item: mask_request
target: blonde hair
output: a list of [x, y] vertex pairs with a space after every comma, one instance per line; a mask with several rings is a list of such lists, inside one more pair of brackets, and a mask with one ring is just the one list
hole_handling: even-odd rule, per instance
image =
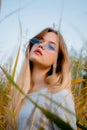
[[[50, 70], [47, 74], [46, 82], [48, 83], [50, 87], [48, 89], [51, 93], [55, 93], [65, 88], [68, 89], [70, 89], [70, 80], [71, 82], [70, 75], [70, 63], [67, 49], [66, 45], [62, 36], [59, 32], [56, 31], [51, 28], [46, 28], [37, 35], [36, 34], [35, 38], [39, 38], [38, 39], [42, 37], [47, 33], [49, 32], [53, 32], [57, 35], [59, 40], [58, 41], [58, 51], [56, 61], [56, 68], [55, 66], [52, 66]], [[25, 59], [24, 61], [21, 69], [17, 79], [17, 83], [22, 90], [25, 94], [28, 94], [31, 87], [30, 88], [31, 74], [32, 65], [30, 61], [29, 63], [29, 54], [31, 47], [32, 49], [32, 44], [28, 44], [26, 51]], [[13, 110], [16, 116], [16, 120], [17, 119], [19, 112], [23, 102], [24, 97], [18, 90], [14, 90], [13, 93], [13, 103], [12, 101]], [[54, 68], [55, 67], [55, 73], [52, 73]]]

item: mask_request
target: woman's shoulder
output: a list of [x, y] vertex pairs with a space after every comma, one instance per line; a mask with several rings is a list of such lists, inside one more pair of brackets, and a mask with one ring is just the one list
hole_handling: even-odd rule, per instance
[[62, 90], [61, 91], [54, 94], [53, 95], [53, 99], [56, 103], [60, 104], [64, 107], [70, 110], [75, 113], [75, 109], [74, 98], [71, 92], [72, 91], [70, 91], [66, 89]]
[[53, 99], [58, 101], [59, 99], [59, 101], [64, 99], [64, 102], [66, 99], [66, 101], [70, 99], [71, 100], [73, 100], [73, 96], [70, 90], [66, 89], [63, 89], [63, 90], [56, 92], [58, 93], [53, 94]]

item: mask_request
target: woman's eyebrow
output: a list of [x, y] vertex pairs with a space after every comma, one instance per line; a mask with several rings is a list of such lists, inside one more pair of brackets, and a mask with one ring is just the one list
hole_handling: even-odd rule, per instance
[[39, 38], [44, 41], [45, 41], [43, 37]]
[[56, 45], [57, 44], [53, 41], [48, 41], [50, 42]]
[[[56, 45], [57, 44], [53, 41], [49, 40], [48, 42], [52, 43]], [[44, 41], [46, 40], [42, 37], [41, 39]]]

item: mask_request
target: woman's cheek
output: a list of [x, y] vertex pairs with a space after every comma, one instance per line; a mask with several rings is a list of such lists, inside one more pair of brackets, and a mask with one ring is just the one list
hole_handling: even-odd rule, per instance
[[54, 64], [55, 59], [55, 55], [49, 54], [49, 56], [46, 56], [45, 61], [47, 64], [52, 65]]

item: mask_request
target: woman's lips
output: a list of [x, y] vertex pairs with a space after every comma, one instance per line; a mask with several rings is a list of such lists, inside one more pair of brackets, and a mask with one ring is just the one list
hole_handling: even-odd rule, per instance
[[38, 54], [42, 55], [42, 52], [38, 49], [34, 51], [37, 55]]

